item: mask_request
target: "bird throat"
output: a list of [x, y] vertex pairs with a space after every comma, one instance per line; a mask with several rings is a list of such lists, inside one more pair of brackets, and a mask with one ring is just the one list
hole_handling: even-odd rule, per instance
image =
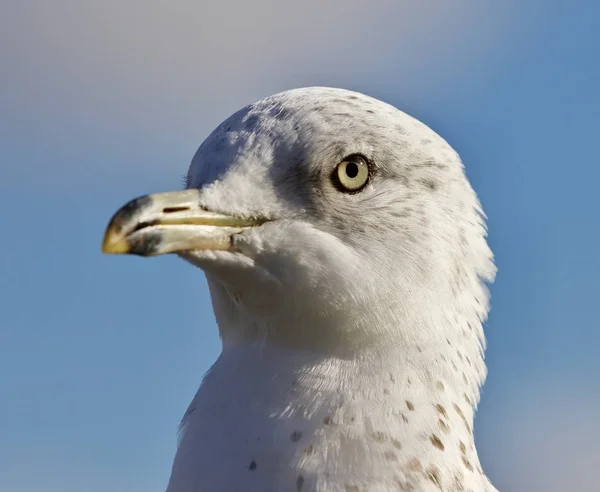
[[[447, 365], [426, 364], [428, 350], [421, 348], [403, 357], [386, 358], [374, 353], [351, 359], [328, 358], [316, 353], [254, 345], [226, 348], [206, 376], [182, 422], [182, 436], [172, 474], [180, 480], [193, 474], [195, 482], [205, 484], [197, 490], [265, 491], [404, 490], [494, 490], [481, 470], [473, 438], [473, 413], [478, 395], [474, 395], [469, 379], [476, 376], [466, 370], [468, 364], [446, 357]], [[183, 492], [172, 479], [168, 492]]]

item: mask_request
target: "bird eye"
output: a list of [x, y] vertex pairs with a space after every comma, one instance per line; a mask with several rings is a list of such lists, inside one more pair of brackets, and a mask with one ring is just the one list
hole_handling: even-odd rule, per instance
[[369, 166], [365, 158], [359, 155], [352, 155], [347, 157], [339, 164], [337, 166], [334, 172], [334, 180], [336, 184], [341, 191], [352, 192], [359, 192], [367, 183], [370, 176], [370, 171]]

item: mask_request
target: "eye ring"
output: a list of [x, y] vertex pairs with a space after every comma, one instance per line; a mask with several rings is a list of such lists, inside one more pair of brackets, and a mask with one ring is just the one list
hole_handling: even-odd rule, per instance
[[336, 167], [333, 172], [332, 178], [335, 185], [340, 191], [347, 193], [356, 193], [362, 190], [369, 182], [371, 175], [371, 167], [369, 161], [363, 156], [359, 154], [353, 154], [344, 158]]

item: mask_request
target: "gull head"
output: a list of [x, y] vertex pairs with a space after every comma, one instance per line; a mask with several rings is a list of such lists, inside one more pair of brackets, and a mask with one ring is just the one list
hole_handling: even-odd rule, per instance
[[175, 253], [206, 272], [216, 318], [224, 345], [260, 343], [350, 355], [370, 346], [396, 347], [446, 343], [469, 336], [475, 352], [481, 351], [484, 342], [481, 324], [488, 312], [487, 282], [493, 279], [495, 268], [487, 243], [484, 215], [457, 153], [437, 134], [422, 123], [384, 102], [350, 91], [318, 87], [293, 90], [270, 96], [242, 109], [220, 124], [201, 144], [188, 171], [185, 190], [149, 195], [130, 201], [114, 215], [105, 234], [103, 252], [148, 256]]

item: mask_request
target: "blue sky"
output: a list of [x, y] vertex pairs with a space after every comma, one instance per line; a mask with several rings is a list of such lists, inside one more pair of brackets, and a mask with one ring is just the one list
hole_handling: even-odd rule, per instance
[[230, 4], [199, 7], [196, 2], [130, 1], [9, 0], [3, 3], [0, 24], [0, 249], [0, 490], [15, 492], [135, 492], [164, 490], [175, 448], [177, 424], [207, 368], [219, 353], [219, 343], [203, 274], [175, 258], [102, 257], [99, 244], [109, 216], [130, 197], [177, 188], [198, 145], [213, 127], [240, 107], [272, 92], [305, 85], [332, 85], [358, 90], [385, 100], [418, 117], [447, 139], [460, 153], [489, 218], [490, 240], [500, 270], [492, 291], [492, 313], [487, 327], [489, 375], [475, 429], [484, 467], [500, 490], [511, 492], [593, 491], [600, 454], [600, 377], [598, 303], [600, 296], [600, 230], [597, 192], [599, 180], [600, 88], [600, 8], [594, 2], [508, 1], [493, 6], [472, 0], [460, 0], [447, 7], [388, 1], [319, 3], [315, 0], [292, 6], [262, 0], [235, 10]]

